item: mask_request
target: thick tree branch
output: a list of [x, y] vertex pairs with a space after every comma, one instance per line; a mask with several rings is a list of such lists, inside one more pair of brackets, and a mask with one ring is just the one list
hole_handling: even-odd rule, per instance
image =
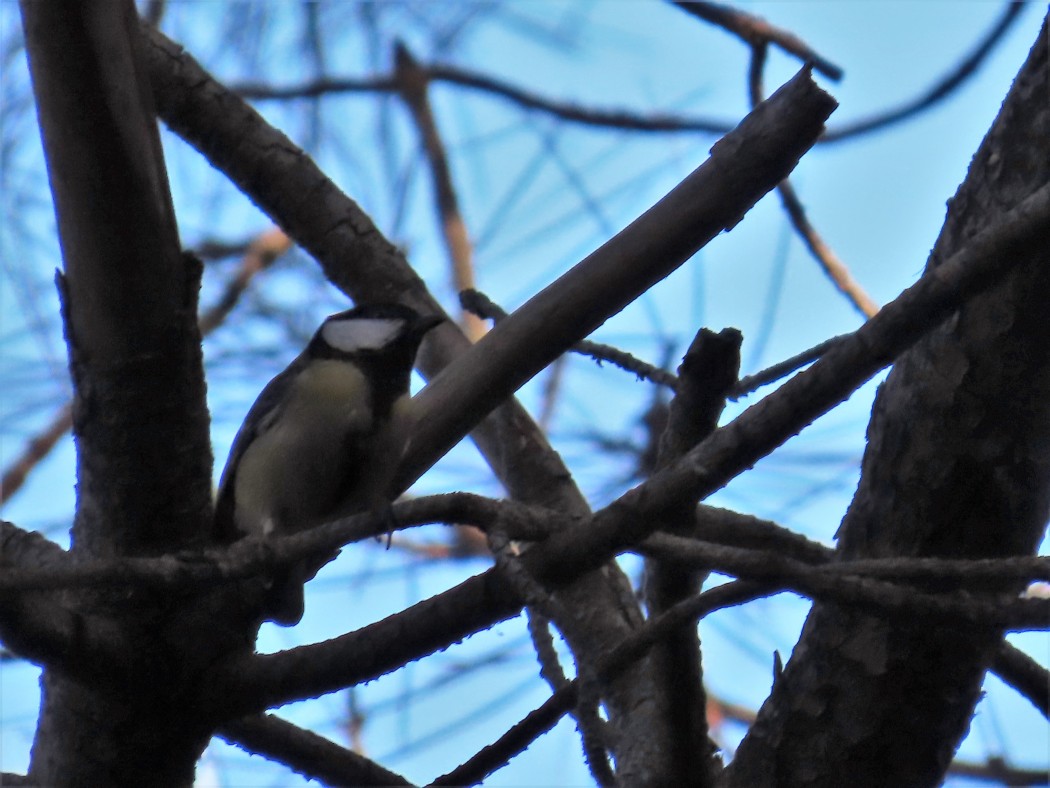
[[[898, 360], [875, 400], [858, 491], [839, 530], [840, 558], [880, 558], [893, 556], [990, 557], [1033, 554], [1044, 532], [1050, 509], [1050, 347], [1045, 326], [1045, 306], [1050, 287], [1050, 217], [1042, 216], [1043, 228], [1026, 243], [991, 244], [985, 252], [1017, 266], [1007, 277], [971, 300]], [[815, 604], [793, 655], [728, 771], [729, 786], [764, 784], [772, 772], [786, 785], [831, 781], [860, 762], [878, 761], [882, 767], [856, 785], [932, 785], [939, 782], [970, 722], [985, 673], [1002, 641], [1002, 625], [902, 627], [843, 605]], [[1045, 24], [956, 196], [921, 281], [944, 274], [958, 256], [995, 232], [1017, 207], [1044, 200], [1050, 191], [1050, 114]]]
[[[589, 523], [561, 529], [522, 557], [529, 570], [544, 584], [558, 584], [605, 563], [613, 555], [642, 540], [659, 526], [661, 511], [686, 494], [704, 498], [833, 406], [974, 294], [1006, 274], [1021, 258], [1015, 252], [1045, 243], [1050, 234], [1050, 189], [1048, 185], [1002, 217], [1000, 224], [971, 238], [968, 246], [932, 270], [856, 332], [841, 341], [821, 359], [727, 425], [719, 429], [675, 466], [659, 473], [594, 516]], [[224, 698], [238, 714], [254, 712], [300, 697], [309, 697], [373, 678], [517, 613], [522, 602], [493, 569], [392, 617], [326, 643], [231, 665], [215, 676], [216, 689], [207, 696]]]
[[488, 412], [547, 365], [654, 284], [666, 277], [715, 235], [736, 225], [751, 206], [786, 176], [821, 129], [823, 120], [836, 105], [804, 72], [795, 77], [743, 121], [740, 127], [713, 146], [710, 158], [642, 216], [506, 318], [417, 397], [421, 413], [425, 414], [403, 470], [411, 480], [448, 450], [480, 414]]
[[[658, 690], [665, 695], [671, 729], [674, 734], [667, 763], [654, 768], [654, 781], [659, 784], [713, 785], [721, 766], [714, 744], [709, 740], [699, 636], [695, 629], [681, 629], [653, 649], [652, 661], [657, 672]], [[714, 431], [726, 404], [726, 396], [738, 377], [742, 336], [737, 329], [725, 329], [718, 334], [702, 328], [689, 347], [678, 370], [678, 386], [668, 408], [667, 423], [658, 443], [657, 470], [671, 466]], [[650, 617], [658, 615], [679, 602], [698, 593], [709, 568], [656, 558], [645, 561], [643, 591]], [[695, 531], [696, 507], [692, 498], [683, 498], [669, 517], [665, 530], [676, 535]]]
[[[58, 278], [74, 394], [72, 413], [77, 452], [77, 503], [70, 550], [79, 557], [155, 555], [204, 543], [211, 528], [211, 449], [197, 313], [201, 263], [181, 253], [149, 86], [143, 66], [138, 18], [132, 1], [94, 0], [74, 4], [26, 1], [21, 3], [25, 40], [63, 258], [63, 271]], [[52, 627], [55, 640], [75, 644], [65, 659], [91, 664], [102, 643], [121, 652], [106, 667], [127, 681], [119, 694], [111, 681], [85, 681], [75, 665], [69, 671], [46, 669], [29, 777], [41, 785], [188, 783], [209, 736], [183, 702], [186, 677], [212, 656], [211, 649], [182, 650], [183, 660], [171, 659], [166, 639], [194, 638], [194, 610], [166, 608], [148, 596], [128, 596], [99, 588], [65, 600], [64, 612], [39, 594], [10, 601], [5, 612], [13, 634], [25, 640], [11, 644], [24, 653], [49, 636], [40, 628]], [[110, 628], [100, 613], [119, 612]], [[84, 729], [92, 730], [91, 747], [85, 747]], [[144, 665], [151, 671], [151, 682], [143, 682]]]

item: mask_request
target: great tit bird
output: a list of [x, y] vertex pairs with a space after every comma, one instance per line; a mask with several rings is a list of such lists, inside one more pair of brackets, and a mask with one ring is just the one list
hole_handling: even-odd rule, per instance
[[[262, 390], [236, 436], [220, 482], [216, 508], [216, 536], [227, 544], [249, 534], [292, 534], [340, 516], [383, 508], [393, 495], [390, 486], [406, 445], [410, 423], [408, 412], [410, 376], [416, 353], [425, 334], [445, 319], [437, 316], [422, 316], [410, 308], [395, 304], [368, 304], [327, 317], [303, 352]], [[329, 558], [295, 565], [284, 575], [275, 578], [264, 602], [264, 618], [285, 626], [296, 625], [303, 615], [303, 585]]]

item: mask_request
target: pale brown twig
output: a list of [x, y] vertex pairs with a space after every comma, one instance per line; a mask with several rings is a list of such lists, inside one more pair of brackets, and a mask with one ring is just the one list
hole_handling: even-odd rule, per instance
[[[292, 241], [278, 228], [273, 228], [261, 234], [250, 243], [242, 259], [239, 269], [227, 284], [218, 302], [200, 315], [199, 322], [201, 334], [206, 335], [220, 325], [235, 305], [253, 277], [266, 268], [278, 257], [290, 248]], [[28, 476], [72, 428], [72, 404], [67, 402], [60, 407], [46, 427], [28, 441], [22, 453], [4, 470], [0, 483], [0, 506], [20, 490]]]
[[[453, 286], [456, 292], [473, 288], [475, 284], [472, 247], [458, 200], [445, 147], [429, 99], [429, 79], [427, 71], [423, 69], [402, 42], [397, 42], [395, 49], [395, 70], [394, 79], [398, 93], [409, 110], [424, 148], [433, 183], [434, 203], [452, 271]], [[485, 334], [485, 324], [473, 314], [465, 311], [462, 316], [462, 328], [473, 342]]]
[[771, 43], [805, 63], [810, 63], [815, 70], [836, 81], [840, 80], [843, 75], [843, 69], [821, 56], [791, 32], [774, 26], [762, 18], [731, 7], [709, 2], [700, 2], [696, 0], [674, 0], [674, 5], [695, 16], [718, 26], [736, 35], [750, 45]]
[[[847, 266], [827, 243], [806, 216], [804, 208], [789, 178], [778, 184], [777, 190], [792, 225], [807, 247], [813, 257], [840, 291], [845, 295], [852, 305], [866, 317], [871, 317], [878, 312], [879, 306], [853, 277]], [[752, 106], [757, 106], [764, 98], [763, 80], [762, 75], [767, 53], [767, 46], [764, 40], [753, 44], [748, 76], [748, 88]]]

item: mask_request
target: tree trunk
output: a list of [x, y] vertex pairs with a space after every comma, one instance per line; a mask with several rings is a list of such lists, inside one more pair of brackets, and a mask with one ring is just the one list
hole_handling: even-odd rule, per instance
[[[899, 360], [876, 397], [859, 488], [838, 533], [842, 558], [921, 556], [977, 558], [1032, 554], [1040, 543], [1050, 508], [1050, 338], [1045, 308], [1050, 299], [1050, 249], [1036, 246], [1025, 251], [1026, 260], [1000, 285], [973, 300]], [[737, 754], [726, 781], [733, 786], [938, 786], [979, 700], [983, 676], [1003, 634], [994, 628], [961, 629], [931, 620], [891, 621], [820, 603], [813, 608], [793, 656]], [[1050, 89], [1046, 24], [949, 208], [948, 218], [927, 265], [933, 268], [1050, 179]]]
[[[156, 122], [140, 50], [137, 15], [132, 0], [90, 0], [74, 3], [23, 0], [22, 10], [31, 70], [63, 252], [64, 270], [59, 279], [74, 388], [73, 424], [77, 447], [78, 492], [72, 558], [157, 555], [206, 541], [211, 519], [211, 453], [196, 305], [200, 266], [181, 255]], [[130, 785], [189, 785], [211, 730], [185, 697], [203, 661], [196, 651], [215, 656], [195, 640], [208, 624], [189, 597], [175, 598], [124, 588], [57, 595], [76, 635], [77, 657], [73, 671], [45, 669], [41, 712], [32, 752], [29, 782], [49, 786]], [[105, 639], [120, 660], [92, 659], [84, 646]]]

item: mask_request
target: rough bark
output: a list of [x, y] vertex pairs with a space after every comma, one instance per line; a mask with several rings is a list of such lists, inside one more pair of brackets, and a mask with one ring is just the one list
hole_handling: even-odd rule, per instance
[[[64, 261], [60, 284], [75, 396], [72, 421], [77, 445], [78, 502], [73, 531], [73, 557], [155, 555], [203, 541], [210, 521], [211, 455], [196, 309], [199, 266], [181, 255], [151, 98], [139, 51], [138, 22], [131, 0], [60, 3], [24, 0], [22, 7], [26, 39]], [[90, 638], [92, 620], [85, 612], [115, 614], [133, 668], [125, 673], [114, 663], [110, 682], [82, 681], [65, 671], [46, 669], [43, 680], [43, 699], [29, 774], [30, 783], [52, 786], [81, 785], [189, 784], [210, 732], [180, 696], [192, 667], [168, 650], [181, 640], [179, 601], [144, 592], [96, 592], [52, 596]]]
[[[1020, 252], [1025, 260], [1004, 282], [975, 298], [899, 360], [875, 400], [859, 488], [839, 531], [841, 558], [904, 556], [987, 557], [1033, 554], [1042, 535], [1050, 508], [1050, 336], [1046, 329], [1046, 305], [1050, 292], [1050, 249], [1034, 243]], [[904, 626], [828, 604], [815, 605], [789, 663], [726, 775], [732, 786], [934, 786], [940, 783], [979, 698], [982, 678], [1002, 638], [1001, 630], [950, 627], [929, 619]], [[1050, 114], [1046, 24], [949, 208], [948, 217], [927, 266], [934, 267], [1050, 180]]]
[[[510, 397], [515, 390], [573, 344], [691, 256], [708, 239], [739, 221], [752, 204], [785, 176], [812, 143], [835, 104], [805, 73], [799, 75], [715, 147], [712, 157], [658, 205], [519, 310], [474, 347], [450, 329], [436, 329], [421, 350], [421, 366], [427, 376], [441, 375], [418, 397], [421, 417], [403, 471], [407, 482], [423, 471], [469, 431], [513, 497], [579, 515], [588, 511], [560, 461], [530, 419]], [[318, 260], [331, 282], [359, 301], [396, 299], [429, 313], [441, 309], [400, 252], [381, 235], [369, 218], [296, 147], [159, 33], [148, 31], [151, 78], [161, 117], [173, 130], [196, 147]], [[558, 624], [582, 662], [592, 664], [641, 623], [640, 613], [621, 571], [612, 563], [558, 593], [570, 615]], [[658, 784], [668, 726], [655, 701], [650, 674], [642, 663], [605, 688], [618, 768], [625, 782]], [[470, 620], [467, 608], [436, 608], [455, 613], [455, 620], [430, 617], [410, 634], [375, 645], [373, 658], [396, 652], [412, 639], [429, 644]], [[505, 592], [498, 606], [487, 601], [487, 617], [507, 615]], [[504, 403], [495, 419], [481, 423], [483, 416]]]

